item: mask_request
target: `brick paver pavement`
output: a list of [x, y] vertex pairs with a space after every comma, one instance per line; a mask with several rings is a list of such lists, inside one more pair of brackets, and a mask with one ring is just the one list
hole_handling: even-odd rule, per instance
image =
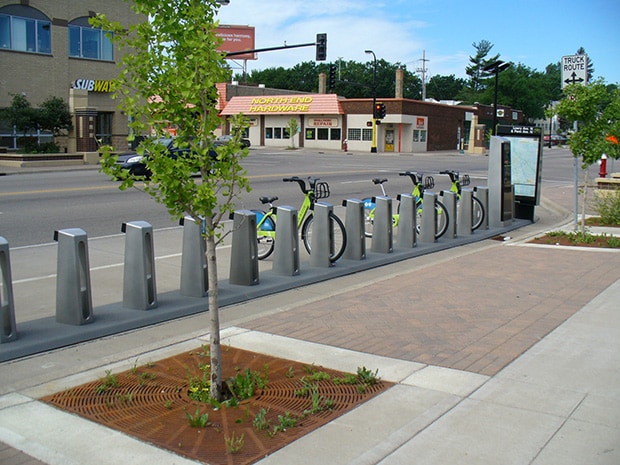
[[616, 253], [590, 250], [499, 245], [415, 271], [416, 259], [411, 260], [412, 272], [395, 278], [374, 283], [360, 289], [329, 297], [279, 314], [254, 320], [244, 325], [250, 329], [363, 352], [490, 375], [495, 374], [564, 321], [620, 277]]

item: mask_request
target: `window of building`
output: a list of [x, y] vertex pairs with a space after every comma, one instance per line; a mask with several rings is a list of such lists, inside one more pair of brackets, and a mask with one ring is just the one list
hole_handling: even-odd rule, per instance
[[361, 139], [362, 133], [360, 128], [349, 128], [348, 131], [348, 137], [347, 137], [349, 141], [360, 141]]
[[320, 140], [328, 140], [329, 138], [329, 129], [327, 128], [318, 128], [317, 133], [317, 139]]
[[46, 54], [51, 54], [51, 21], [41, 12], [33, 8], [22, 5], [10, 5], [0, 9], [0, 49]]
[[315, 132], [316, 132], [314, 128], [307, 128], [305, 131], [305, 139], [308, 140], [314, 140], [315, 138]]
[[282, 139], [282, 128], [274, 128], [274, 139]]
[[102, 113], [98, 113], [96, 121], [96, 137], [102, 144], [107, 145], [112, 145], [112, 131], [113, 113], [103, 112]]
[[82, 17], [74, 20], [69, 23], [69, 57], [85, 58], [106, 61], [113, 61], [113, 48], [111, 40], [109, 36], [110, 32], [99, 29], [92, 28], [88, 22], [88, 17]]
[[413, 141], [416, 142], [426, 142], [427, 132], [426, 130], [419, 130], [415, 129], [413, 135]]
[[265, 128], [265, 138], [268, 139], [273, 139], [273, 128]]
[[364, 128], [363, 130], [362, 128], [362, 140], [365, 141], [372, 141], [372, 136], [373, 132], [372, 129], [368, 129]]
[[332, 128], [330, 134], [330, 140], [341, 140], [341, 129], [339, 128]]

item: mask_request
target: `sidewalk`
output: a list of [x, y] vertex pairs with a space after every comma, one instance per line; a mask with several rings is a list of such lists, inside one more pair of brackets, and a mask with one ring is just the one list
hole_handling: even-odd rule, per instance
[[[553, 229], [566, 213], [545, 201], [538, 222], [511, 233], [513, 238], [504, 242], [487, 240], [234, 305], [221, 311], [224, 344], [351, 372], [363, 365], [398, 385], [344, 416], [259, 462], [263, 465], [346, 464], [620, 464], [620, 369], [620, 270], [617, 251], [527, 245], [524, 240], [542, 229]], [[41, 404], [35, 399], [102, 376], [105, 370], [125, 369], [137, 359], [154, 360], [196, 347], [208, 340], [205, 315], [197, 315], [6, 363], [0, 364], [0, 443], [0, 462], [10, 464], [188, 464], [193, 462]], [[559, 189], [544, 191], [545, 198], [562, 202], [566, 195]]]

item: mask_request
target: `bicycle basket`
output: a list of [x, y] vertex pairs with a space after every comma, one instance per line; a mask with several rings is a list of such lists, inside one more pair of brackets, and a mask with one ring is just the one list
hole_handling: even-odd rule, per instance
[[471, 183], [469, 175], [463, 175], [461, 179], [461, 186], [467, 186]]
[[424, 181], [424, 185], [425, 189], [432, 189], [435, 185], [434, 178], [431, 176], [426, 176]]
[[314, 192], [315, 198], [316, 200], [328, 198], [330, 194], [329, 186], [327, 182], [317, 182], [315, 185]]

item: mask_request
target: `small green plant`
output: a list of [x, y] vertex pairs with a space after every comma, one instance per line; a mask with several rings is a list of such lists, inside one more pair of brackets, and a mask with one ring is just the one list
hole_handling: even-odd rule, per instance
[[185, 413], [189, 421], [189, 426], [196, 428], [204, 428], [208, 423], [209, 413], [200, 414], [200, 409], [199, 405], [196, 409], [195, 414]]
[[272, 437], [279, 433], [279, 432], [283, 432], [290, 428], [295, 427], [298, 421], [295, 417], [291, 416], [290, 412], [286, 411], [284, 415], [278, 415], [278, 424], [269, 432], [269, 436]]
[[164, 403], [164, 407], [167, 409], [171, 409], [173, 405], [173, 401], [171, 400], [166, 400]]
[[295, 377], [295, 372], [292, 366], [291, 365], [285, 375], [287, 378], [291, 379]]
[[96, 394], [102, 394], [109, 391], [111, 388], [118, 387], [118, 381], [116, 376], [110, 370], [106, 370], [104, 377], [100, 379], [101, 384], [98, 385], [95, 390]]
[[268, 378], [267, 374], [268, 368], [266, 365], [262, 374], [258, 372], [247, 369], [242, 373], [237, 373], [237, 375], [226, 382], [233, 396], [238, 399], [248, 399], [254, 395], [257, 389], [263, 389], [267, 386]]
[[266, 417], [268, 412], [265, 408], [261, 408], [256, 415], [252, 423], [254, 428], [258, 431], [263, 431], [269, 428], [269, 423]]
[[225, 436], [225, 441], [227, 450], [232, 453], [237, 453], [243, 448], [244, 444], [244, 434], [241, 434], [241, 436], [236, 437], [234, 431], [230, 437]]
[[609, 236], [608, 240], [607, 238], [607, 243], [610, 248], [620, 248], [620, 237], [616, 236]]
[[594, 207], [600, 217], [601, 224], [606, 225], [620, 225], [620, 189], [615, 189], [613, 190], [599, 190], [594, 202]]
[[188, 384], [188, 394], [191, 399], [201, 402], [209, 403], [211, 398], [210, 393], [209, 365], [205, 365], [201, 367], [202, 375], [198, 376], [189, 375]]
[[365, 366], [361, 367], [358, 367], [357, 372], [357, 376], [360, 382], [365, 385], [370, 386], [376, 385], [380, 381], [380, 377], [378, 375], [378, 368], [373, 372], [369, 370]]

